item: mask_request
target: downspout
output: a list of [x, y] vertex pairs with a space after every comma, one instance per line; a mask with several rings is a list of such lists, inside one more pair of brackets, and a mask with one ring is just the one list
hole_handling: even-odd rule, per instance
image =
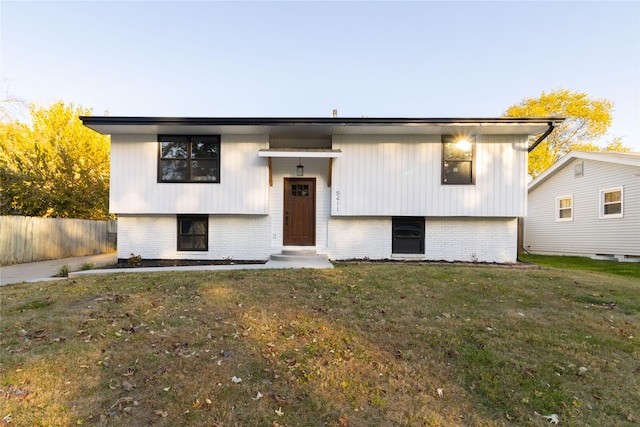
[[554, 129], [554, 125], [553, 122], [548, 122], [549, 128], [531, 145], [528, 149], [528, 153], [529, 153], [539, 145]]

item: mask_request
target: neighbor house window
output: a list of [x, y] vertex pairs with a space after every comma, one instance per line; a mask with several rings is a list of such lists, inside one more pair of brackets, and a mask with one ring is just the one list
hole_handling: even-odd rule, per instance
[[444, 135], [442, 138], [442, 184], [463, 184], [475, 184], [475, 137], [471, 136], [456, 136]]
[[556, 221], [573, 221], [573, 196], [564, 196], [562, 197], [556, 197]]
[[158, 182], [197, 182], [220, 183], [220, 135], [204, 136], [159, 136], [159, 151]]
[[177, 240], [177, 251], [208, 251], [208, 216], [198, 216], [186, 215], [177, 217], [178, 233]]
[[623, 190], [620, 186], [620, 188], [609, 189], [600, 191], [600, 218], [618, 218], [623, 217]]
[[392, 254], [425, 254], [425, 223], [424, 218], [406, 217], [396, 217], [392, 219]]

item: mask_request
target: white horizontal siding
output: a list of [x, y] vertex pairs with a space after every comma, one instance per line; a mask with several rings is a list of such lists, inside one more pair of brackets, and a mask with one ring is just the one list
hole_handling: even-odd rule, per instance
[[[528, 214], [525, 220], [524, 235], [524, 246], [527, 251], [537, 253], [591, 256], [595, 254], [629, 255], [640, 256], [640, 175], [640, 168], [636, 167], [592, 160], [574, 159], [529, 193]], [[623, 218], [599, 219], [600, 190], [623, 187]], [[573, 221], [556, 222], [556, 197], [573, 195]], [[584, 176], [574, 177], [574, 166], [580, 162], [584, 162]]]
[[268, 136], [223, 135], [221, 141], [221, 180], [220, 184], [196, 183], [157, 183], [158, 153], [157, 135], [113, 135], [111, 145], [110, 212], [117, 214], [138, 214], [142, 213], [165, 214], [185, 213], [192, 214], [268, 214], [268, 176], [267, 159], [258, 157], [258, 149], [268, 148]]
[[380, 216], [462, 216], [515, 217], [524, 215], [526, 206], [526, 138], [521, 136], [507, 136], [478, 135], [476, 141], [476, 185], [441, 185], [441, 161], [442, 151], [440, 135], [361, 135], [357, 136], [334, 136], [333, 148], [343, 150], [343, 156], [334, 160], [332, 196], [332, 215]]

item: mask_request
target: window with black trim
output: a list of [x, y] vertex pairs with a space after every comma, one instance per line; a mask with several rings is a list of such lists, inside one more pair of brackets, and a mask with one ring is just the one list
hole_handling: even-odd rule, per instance
[[425, 254], [425, 222], [423, 217], [394, 217], [392, 220], [392, 254]]
[[159, 136], [159, 149], [158, 182], [179, 182], [220, 183], [220, 135], [189, 136], [171, 135]]
[[461, 185], [468, 185], [475, 184], [475, 136], [462, 136], [442, 135], [442, 184]]
[[206, 216], [183, 215], [177, 217], [177, 225], [178, 229], [177, 238], [177, 251], [208, 251], [208, 217]]

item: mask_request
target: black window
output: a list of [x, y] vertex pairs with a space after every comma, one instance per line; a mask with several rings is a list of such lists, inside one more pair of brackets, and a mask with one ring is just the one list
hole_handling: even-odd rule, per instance
[[178, 225], [177, 248], [178, 251], [208, 251], [208, 216], [184, 216], [178, 216], [177, 221]]
[[424, 242], [424, 218], [400, 217], [392, 218], [392, 253], [397, 254], [424, 254], [425, 243]]
[[444, 135], [442, 139], [442, 184], [475, 184], [475, 137], [471, 136], [454, 136]]
[[197, 182], [220, 183], [220, 135], [205, 135], [203, 136], [159, 136], [159, 153], [158, 182]]

